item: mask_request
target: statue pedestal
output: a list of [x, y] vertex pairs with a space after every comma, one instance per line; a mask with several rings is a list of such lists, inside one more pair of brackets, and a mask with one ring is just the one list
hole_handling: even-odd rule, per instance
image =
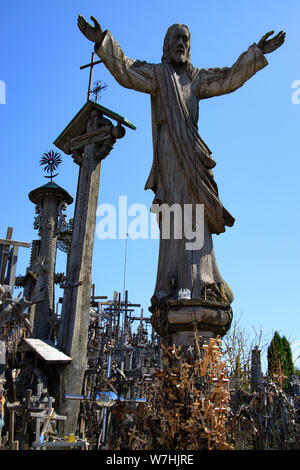
[[229, 329], [232, 321], [232, 310], [229, 303], [218, 302], [201, 299], [180, 299], [176, 300], [169, 300], [165, 302], [163, 311], [155, 315], [157, 321], [159, 316], [165, 320], [165, 326], [164, 331], [160, 331], [166, 343], [170, 345], [174, 344], [177, 346], [182, 345], [189, 346], [194, 344], [195, 335], [210, 338], [215, 338], [219, 335], [220, 337], [224, 336]]

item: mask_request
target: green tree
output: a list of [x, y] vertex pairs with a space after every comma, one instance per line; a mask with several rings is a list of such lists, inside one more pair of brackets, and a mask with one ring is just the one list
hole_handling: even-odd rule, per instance
[[296, 372], [295, 371], [292, 354], [291, 347], [289, 342], [285, 336], [282, 337], [282, 342], [285, 355], [285, 360], [286, 360], [284, 373], [286, 374], [284, 375], [290, 376], [294, 374]]
[[284, 350], [281, 337], [276, 330], [267, 351], [268, 367], [268, 373], [271, 378], [280, 371], [282, 371], [285, 360]]
[[[295, 373], [290, 344], [285, 336], [281, 337], [276, 330], [270, 344], [268, 348], [267, 354], [268, 362], [268, 373], [270, 377], [280, 373], [288, 377]], [[285, 387], [288, 382], [287, 380], [283, 383]]]

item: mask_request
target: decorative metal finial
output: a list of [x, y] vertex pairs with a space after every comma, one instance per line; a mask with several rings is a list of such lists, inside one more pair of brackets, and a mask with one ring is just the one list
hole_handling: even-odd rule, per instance
[[101, 96], [101, 92], [107, 88], [107, 84], [103, 84], [101, 80], [98, 80], [94, 82], [94, 88], [92, 89], [90, 93], [94, 96], [94, 99], [96, 103], [100, 100]]
[[42, 157], [41, 156], [40, 165], [44, 167], [44, 171], [49, 174], [50, 172], [50, 176], [43, 176], [46, 178], [51, 178], [51, 183], [53, 178], [57, 176], [60, 173], [53, 174], [57, 169], [58, 167], [62, 162], [61, 154], [58, 152], [54, 152], [52, 149], [51, 151], [44, 153]]

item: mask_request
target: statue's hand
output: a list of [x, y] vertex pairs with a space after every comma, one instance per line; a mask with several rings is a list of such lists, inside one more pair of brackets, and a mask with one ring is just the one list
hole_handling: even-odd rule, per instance
[[101, 27], [97, 20], [92, 16], [91, 17], [91, 18], [95, 25], [94, 27], [89, 24], [83, 17], [83, 16], [79, 15], [78, 18], [77, 24], [81, 32], [91, 41], [97, 43], [101, 43], [103, 35]]
[[264, 54], [272, 52], [281, 46], [284, 42], [286, 33], [282, 31], [281, 31], [275, 36], [272, 39], [268, 40], [266, 39], [273, 34], [274, 34], [274, 31], [271, 31], [267, 33], [259, 40], [258, 46]]

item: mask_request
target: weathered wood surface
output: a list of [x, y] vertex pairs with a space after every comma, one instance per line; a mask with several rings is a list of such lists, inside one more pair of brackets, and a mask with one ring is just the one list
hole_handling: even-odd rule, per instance
[[[68, 132], [64, 133], [61, 138], [56, 141], [57, 146], [65, 148], [71, 145], [70, 139], [82, 134], [83, 127], [87, 138], [82, 140], [83, 146], [79, 151], [76, 145], [77, 158], [80, 168], [74, 219], [74, 225], [65, 286], [62, 307], [62, 320], [59, 331], [58, 344], [59, 348], [72, 358], [72, 362], [68, 365], [61, 375], [57, 401], [59, 405], [60, 412], [68, 417], [64, 427], [64, 434], [75, 433], [80, 403], [70, 400], [66, 400], [64, 395], [73, 394], [81, 395], [84, 375], [87, 366], [86, 362], [87, 342], [88, 334], [90, 301], [92, 281], [91, 276], [92, 263], [96, 217], [100, 179], [101, 160], [107, 156], [115, 141], [110, 131], [114, 126], [103, 119], [96, 108], [94, 105], [86, 123], [86, 113], [82, 112], [79, 116], [79, 122], [72, 120], [72, 125], [67, 127]], [[106, 135], [105, 142], [95, 143], [94, 139], [98, 131], [101, 136]], [[84, 110], [89, 109], [91, 105], [87, 103]]]
[[53, 345], [40, 339], [32, 338], [28, 338], [23, 340], [18, 350], [21, 351], [32, 350], [43, 360], [49, 363], [58, 363], [65, 364], [69, 363], [73, 360]]
[[69, 124], [57, 138], [54, 143], [58, 148], [67, 154], [72, 154], [73, 150], [71, 147], [72, 138], [76, 140], [80, 135], [82, 130], [82, 122], [88, 120], [90, 115], [93, 110], [97, 110], [97, 111], [105, 116], [118, 122], [118, 123], [126, 126], [133, 130], [137, 129], [133, 124], [124, 117], [92, 101], [88, 101], [75, 116]]
[[43, 450], [72, 450], [76, 448], [79, 448], [85, 451], [87, 447], [87, 443], [84, 441], [79, 441], [71, 442], [63, 441], [57, 440], [59, 441], [51, 441], [40, 443], [34, 442], [32, 445], [33, 448], [37, 448]]
[[3, 239], [3, 247], [0, 247], [0, 257], [0, 262], [2, 256], [2, 266], [0, 266], [1, 270], [0, 275], [0, 284], [3, 284], [5, 279], [4, 278], [7, 264], [8, 256], [9, 244], [7, 244], [7, 241], [10, 242], [12, 235], [13, 231], [13, 227], [8, 227], [6, 237], [6, 239]]
[[31, 191], [28, 196], [31, 201], [36, 205], [36, 211], [38, 215], [35, 221], [34, 228], [39, 229], [39, 234], [41, 238], [39, 246], [38, 256], [35, 263], [36, 273], [38, 276], [34, 291], [31, 299], [33, 303], [38, 303], [32, 313], [33, 327], [33, 337], [41, 339], [50, 339], [52, 332], [51, 318], [53, 317], [55, 310], [55, 291], [54, 287], [57, 244], [57, 238], [60, 209], [63, 205], [71, 204], [74, 200], [66, 191], [55, 183], [52, 182]]
[[[223, 206], [211, 170], [217, 164], [211, 157], [211, 152], [198, 133], [199, 100], [213, 96], [231, 92], [242, 86], [248, 79], [268, 63], [257, 45], [252, 45], [246, 52], [242, 54], [231, 68], [205, 70], [194, 68], [190, 61], [189, 51], [190, 43], [190, 33], [185, 25], [172, 25], [165, 36], [163, 64], [157, 64], [135, 61], [125, 55], [110, 31], [106, 31], [96, 47], [96, 52], [111, 73], [122, 86], [151, 95], [154, 157], [153, 165], [144, 189], [154, 190], [156, 204], [165, 203], [168, 207], [179, 204], [183, 212], [185, 203], [195, 207], [200, 204], [205, 205], [205, 216], [201, 228], [204, 240], [202, 246], [196, 249], [186, 249], [187, 237], [183, 236], [177, 238], [173, 232], [167, 239], [161, 236], [156, 284], [151, 307], [152, 313], [160, 308], [168, 298], [175, 298], [180, 289], [190, 289], [192, 299], [201, 299], [206, 286], [223, 284], [229, 302], [233, 301], [233, 293], [222, 277], [218, 269], [213, 248], [212, 233], [220, 234], [225, 231], [225, 226], [233, 226], [234, 219]], [[182, 39], [183, 58], [178, 58], [177, 48], [178, 38]], [[175, 232], [175, 222], [171, 228]], [[170, 282], [174, 273], [174, 283]], [[193, 219], [193, 226], [197, 222]]]
[[193, 308], [184, 310], [179, 312], [170, 310], [168, 314], [168, 321], [171, 325], [174, 324], [188, 324], [192, 325], [196, 323], [203, 323], [219, 325], [224, 326], [228, 323], [228, 313], [221, 310], [211, 309], [205, 309], [201, 307], [197, 310]]
[[[149, 310], [156, 315], [154, 327], [160, 334], [167, 335], [167, 328], [159, 313], [168, 298], [174, 298], [181, 289], [190, 290], [192, 299], [224, 297], [218, 284], [222, 284], [224, 292], [230, 304], [233, 300], [233, 293], [220, 274], [214, 254], [212, 235], [225, 232], [226, 226], [232, 227], [235, 220], [222, 204], [212, 170], [216, 164], [209, 149], [198, 132], [199, 108], [200, 100], [233, 92], [243, 86], [251, 77], [268, 64], [265, 54], [274, 51], [283, 44], [285, 35], [282, 31], [270, 40], [266, 39], [274, 32], [268, 33], [262, 37], [258, 44], [254, 43], [240, 55], [236, 62], [230, 67], [204, 69], [194, 67], [191, 61], [191, 35], [188, 27], [183, 24], [174, 24], [168, 28], [163, 45], [162, 63], [156, 64], [129, 58], [107, 28], [104, 32], [97, 20], [93, 17], [94, 26], [90, 25], [80, 14], [77, 25], [84, 36], [95, 44], [95, 51], [106, 67], [121, 86], [151, 95], [153, 150], [153, 164], [145, 188], [153, 190], [155, 206], [165, 204], [169, 209], [175, 204], [181, 206], [189, 205], [195, 208], [200, 205], [205, 207], [204, 220], [198, 223], [195, 217], [188, 221], [190, 235], [195, 232], [195, 227], [199, 224], [197, 231], [200, 238], [204, 238], [202, 245], [197, 243], [197, 248], [186, 248], [187, 240], [191, 239], [188, 235], [178, 237], [173, 233], [167, 239], [161, 235], [156, 283]], [[179, 224], [171, 224], [174, 233], [177, 229]]]
[[0, 245], [5, 245], [9, 246], [9, 245], [13, 246], [22, 247], [30, 248], [31, 244], [32, 243], [18, 241], [5, 239], [0, 239]]

